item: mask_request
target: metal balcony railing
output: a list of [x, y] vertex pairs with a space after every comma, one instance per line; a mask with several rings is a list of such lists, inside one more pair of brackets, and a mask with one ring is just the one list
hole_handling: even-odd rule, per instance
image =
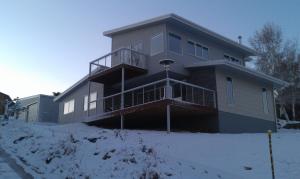
[[125, 64], [137, 67], [144, 69], [146, 69], [146, 55], [140, 52], [131, 49], [125, 48], [121, 48], [90, 62], [89, 71], [89, 75], [94, 74], [121, 64]]
[[[177, 101], [209, 107], [216, 108], [216, 102], [215, 91], [196, 85], [188, 83], [173, 79], [164, 79], [130, 89], [123, 92], [124, 100], [124, 109], [131, 107], [137, 106], [164, 99], [166, 99], [170, 96], [169, 98]], [[103, 97], [91, 102], [97, 102], [97, 106], [102, 106], [103, 108], [102, 112], [104, 113], [116, 111], [122, 109], [122, 93], [117, 93], [112, 95]], [[168, 93], [167, 84], [170, 84], [170, 95], [166, 94]], [[169, 83], [166, 81], [169, 80]]]

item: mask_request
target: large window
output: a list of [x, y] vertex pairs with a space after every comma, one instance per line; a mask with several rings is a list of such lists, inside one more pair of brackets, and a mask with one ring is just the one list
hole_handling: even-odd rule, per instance
[[234, 98], [233, 87], [233, 83], [232, 78], [228, 77], [226, 78], [227, 82], [227, 103], [229, 104], [233, 104], [234, 102]]
[[150, 52], [151, 56], [161, 53], [164, 51], [164, 46], [163, 33], [159, 33], [161, 34], [156, 35], [151, 38]]
[[208, 59], [208, 48], [196, 43], [195, 43], [191, 41], [187, 41], [187, 53], [194, 56], [203, 58], [204, 59]]
[[64, 103], [64, 114], [68, 114], [74, 112], [74, 106], [75, 100], [73, 100], [75, 99], [71, 100], [67, 102]]
[[176, 53], [181, 54], [182, 54], [181, 38], [181, 37], [171, 33], [169, 33], [168, 44], [169, 50]]
[[196, 50], [195, 47], [195, 43], [190, 41], [188, 41], [187, 44], [187, 53], [191, 55], [195, 55]]
[[[95, 109], [97, 106], [97, 100], [96, 102], [97, 98], [97, 92], [94, 92], [90, 94], [90, 110], [93, 109]], [[84, 111], [87, 111], [88, 107], [88, 95], [85, 95], [84, 100]]]
[[268, 109], [268, 105], [267, 90], [264, 88], [262, 88], [262, 95], [263, 105], [263, 109], [265, 114], [268, 114], [269, 110]]
[[240, 64], [241, 64], [241, 60], [231, 56], [225, 54], [224, 57], [226, 60]]

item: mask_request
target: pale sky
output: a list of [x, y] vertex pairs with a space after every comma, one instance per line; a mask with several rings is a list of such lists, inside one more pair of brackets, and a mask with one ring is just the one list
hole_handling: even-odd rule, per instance
[[238, 35], [242, 35], [244, 44], [248, 45], [248, 40], [255, 30], [259, 29], [267, 22], [273, 22], [282, 27], [283, 32], [287, 38], [294, 38], [300, 40], [300, 1], [258, 0], [212, 0], [208, 1], [194, 0], [153, 0], [149, 1], [143, 0], [111, 0], [107, 1], [93, 0], [84, 1], [74, 0], [48, 0], [44, 1], [36, 0], [16, 1], [12, 0], [0, 1], [0, 91], [9, 95], [13, 98], [41, 94], [50, 94], [54, 91], [62, 92], [81, 78], [88, 72], [88, 62], [109, 52], [111, 45], [110, 39], [101, 35], [104, 31], [168, 13], [175, 13], [196, 23], [232, 39], [236, 40]]

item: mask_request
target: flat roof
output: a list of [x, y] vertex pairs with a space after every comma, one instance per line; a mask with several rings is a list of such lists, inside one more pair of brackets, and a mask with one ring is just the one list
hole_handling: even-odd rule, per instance
[[181, 24], [200, 32], [207, 34], [207, 35], [215, 38], [222, 41], [227, 44], [231, 45], [242, 50], [247, 53], [248, 53], [249, 56], [255, 55], [256, 53], [254, 50], [244, 45], [230, 39], [224, 36], [219, 34], [199, 25], [184, 18], [178, 15], [172, 13], [160, 16], [146, 20], [129, 25], [117, 28], [103, 32], [103, 36], [111, 37], [116, 34], [127, 31], [134, 30], [138, 28], [141, 28], [150, 25], [163, 22], [169, 21], [173, 21]]
[[287, 86], [290, 84], [287, 82], [279, 79], [263, 73], [246, 67], [233, 62], [231, 62], [227, 60], [222, 59], [220, 60], [209, 60], [192, 64], [188, 65], [187, 65], [184, 67], [190, 69], [195, 68], [213, 66], [224, 66], [232, 70], [238, 71], [251, 76], [264, 80], [268, 81], [272, 83], [277, 87], [282, 87]]

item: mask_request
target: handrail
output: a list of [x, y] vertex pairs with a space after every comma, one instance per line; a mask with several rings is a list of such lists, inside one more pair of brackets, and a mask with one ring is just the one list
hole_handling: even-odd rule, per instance
[[95, 64], [93, 63], [102, 59], [115, 53], [122, 50], [128, 50], [138, 54], [141, 55], [147, 56], [147, 55], [141, 52], [139, 52], [135, 50], [124, 47], [120, 47], [122, 48], [117, 48], [119, 49], [114, 50], [111, 52], [105, 55], [94, 60], [89, 63], [91, 64]]
[[[149, 86], [159, 83], [166, 81], [166, 79], [161, 79], [163, 80], [160, 80], [153, 82], [140, 86], [126, 90], [123, 92], [124, 93], [127, 93], [133, 91]], [[120, 93], [118, 93], [111, 95], [103, 97], [100, 99], [105, 99], [117, 96], [122, 94], [123, 93], [121, 91]]]
[[198, 88], [212, 92], [216, 92], [215, 91], [204, 87], [200, 86], [185, 82], [173, 79], [170, 78], [170, 82], [171, 81], [179, 83], [193, 87]]

